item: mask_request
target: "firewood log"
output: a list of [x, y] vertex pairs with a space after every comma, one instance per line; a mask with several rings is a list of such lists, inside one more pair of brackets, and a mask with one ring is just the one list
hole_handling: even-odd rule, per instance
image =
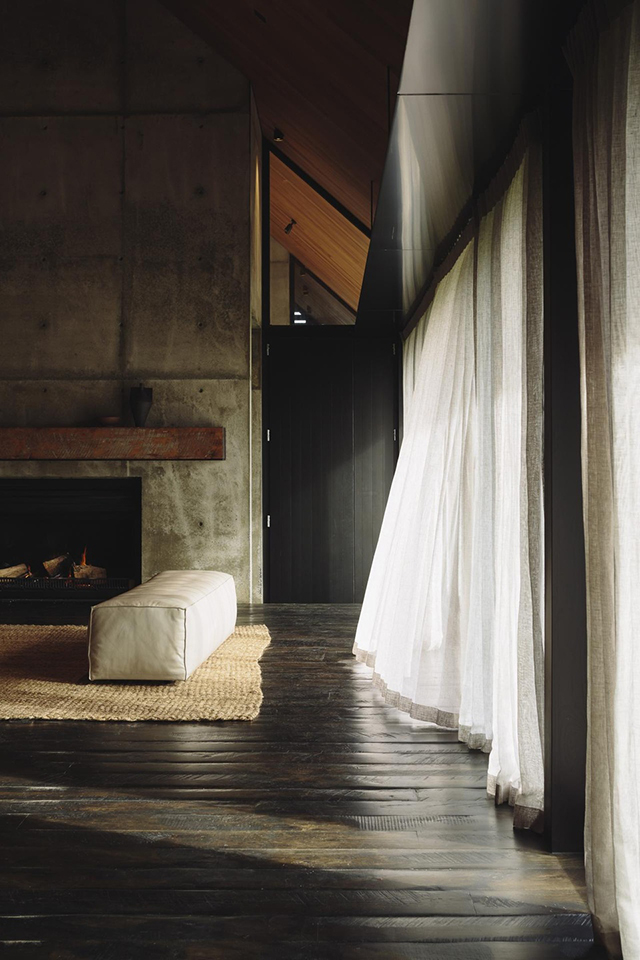
[[29, 572], [27, 564], [20, 564], [13, 566], [4, 568], [0, 568], [0, 577], [16, 579], [28, 577]]
[[43, 565], [49, 577], [54, 578], [66, 573], [69, 565], [70, 559], [68, 554], [65, 554], [43, 561]]
[[106, 579], [107, 575], [106, 569], [91, 565], [92, 564], [78, 564], [74, 563], [72, 569], [74, 578], [83, 580]]

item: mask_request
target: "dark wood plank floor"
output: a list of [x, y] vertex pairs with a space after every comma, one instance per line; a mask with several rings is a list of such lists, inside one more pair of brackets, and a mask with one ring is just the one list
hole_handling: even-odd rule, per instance
[[[170, 960], [361, 958], [372, 960], [555, 960], [562, 957], [595, 957], [579, 857], [548, 855], [537, 838], [513, 833], [509, 810], [494, 808], [485, 794], [486, 756], [470, 752], [449, 732], [410, 720], [382, 703], [365, 670], [350, 655], [358, 608], [342, 606], [254, 606], [241, 609], [241, 622], [267, 622], [274, 639], [262, 662], [265, 703], [256, 722], [190, 723], [0, 722], [0, 944], [9, 957], [67, 960]], [[86, 609], [14, 604], [0, 610], [4, 622], [83, 622]]]

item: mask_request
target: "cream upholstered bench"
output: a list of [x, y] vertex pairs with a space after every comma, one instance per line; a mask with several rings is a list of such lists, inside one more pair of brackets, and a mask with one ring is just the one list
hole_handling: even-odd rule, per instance
[[184, 680], [228, 638], [235, 628], [237, 609], [235, 584], [232, 576], [217, 571], [166, 571], [125, 593], [92, 608], [89, 629], [89, 679], [94, 680]]

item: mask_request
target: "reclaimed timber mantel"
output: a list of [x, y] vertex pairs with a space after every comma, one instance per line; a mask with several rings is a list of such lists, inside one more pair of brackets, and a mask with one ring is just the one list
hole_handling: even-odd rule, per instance
[[82, 460], [225, 460], [225, 431], [223, 427], [177, 427], [155, 428], [119, 427], [42, 427], [36, 428], [23, 427], [19, 428], [0, 428], [0, 460], [33, 461]]

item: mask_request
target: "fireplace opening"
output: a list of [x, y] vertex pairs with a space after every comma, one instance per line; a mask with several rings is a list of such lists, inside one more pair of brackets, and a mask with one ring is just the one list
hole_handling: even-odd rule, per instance
[[141, 478], [136, 478], [72, 479], [0, 479], [0, 599], [63, 599], [100, 600], [126, 591], [141, 581]]

